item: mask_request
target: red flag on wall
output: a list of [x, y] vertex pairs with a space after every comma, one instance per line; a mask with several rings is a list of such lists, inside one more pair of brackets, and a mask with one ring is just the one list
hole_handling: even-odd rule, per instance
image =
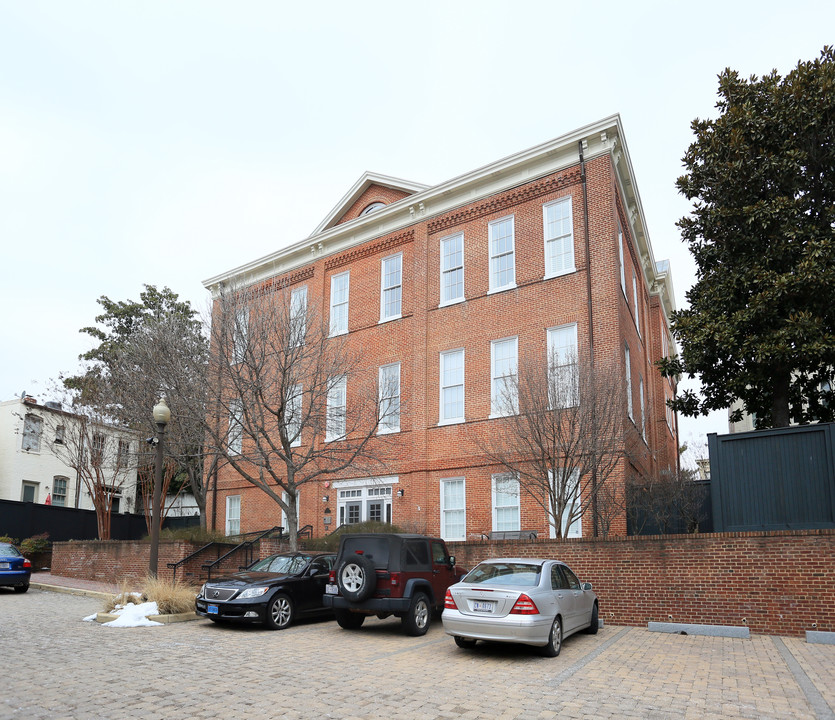
[[46, 505], [50, 505], [52, 504], [51, 497], [51, 493], [48, 493], [47, 497], [44, 504]]

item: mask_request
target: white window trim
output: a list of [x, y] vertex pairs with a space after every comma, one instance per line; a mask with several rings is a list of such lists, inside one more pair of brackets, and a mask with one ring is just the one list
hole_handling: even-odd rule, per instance
[[243, 426], [242, 421], [243, 409], [243, 405], [240, 399], [230, 400], [229, 407], [229, 423], [227, 437], [227, 445], [230, 453], [238, 455], [242, 455], [243, 443]]
[[[573, 204], [572, 197], [568, 196], [550, 202], [543, 205], [543, 243], [545, 270], [544, 279], [549, 279], [569, 274], [576, 272], [576, 254], [574, 250], [574, 234], [573, 211]], [[572, 262], [570, 267], [555, 273], [549, 272], [548, 242], [553, 239], [547, 237], [547, 214], [548, 208], [558, 205], [563, 203], [568, 203], [568, 210], [569, 220], [571, 227], [571, 239], [572, 249], [571, 256]]]
[[[240, 534], [241, 510], [242, 503], [241, 502], [241, 495], [230, 495], [226, 497], [225, 533], [226, 536], [232, 535], [230, 524], [230, 520], [236, 520], [238, 524], [237, 533], [233, 534]], [[232, 500], [237, 498], [237, 518], [230, 518], [230, 500]]]
[[637, 276], [633, 268], [633, 293], [635, 317], [634, 318], [636, 329], [639, 337], [641, 337], [639, 304], [638, 287]]
[[[388, 322], [402, 318], [403, 294], [403, 252], [387, 256], [381, 259], [381, 266], [380, 276], [381, 280], [380, 287], [380, 319], [378, 324]], [[385, 288], [385, 262], [394, 258], [400, 258], [400, 313], [390, 316], [385, 316], [385, 290], [390, 288]]]
[[633, 403], [632, 392], [631, 358], [628, 342], [625, 345], [625, 363], [626, 381], [627, 403], [627, 409], [629, 418], [634, 423]]
[[[561, 367], [568, 367], [571, 365], [575, 366], [574, 377], [576, 381], [576, 386], [574, 392], [576, 403], [568, 407], [576, 407], [579, 403], [579, 352], [578, 323], [568, 323], [563, 325], [552, 327], [546, 329], [546, 353], [547, 351], [546, 363], [550, 364], [550, 362], [555, 353], [553, 336], [560, 330], [573, 329], [573, 336], [574, 362], [558, 366]], [[553, 403], [555, 398], [550, 398], [548, 402]], [[549, 372], [554, 369], [549, 367]]]
[[[459, 348], [446, 351], [439, 352], [439, 420], [438, 425], [444, 425], [459, 424], [465, 422], [466, 412], [466, 356], [464, 348]], [[444, 356], [450, 355], [461, 352], [462, 362], [462, 367], [464, 371], [461, 385], [462, 389], [462, 416], [451, 419], [443, 418], [443, 392], [446, 386], [443, 385], [444, 363]]]
[[[509, 215], [494, 220], [488, 223], [488, 281], [489, 287], [487, 295], [513, 289], [517, 287], [515, 270], [516, 266], [515, 259], [515, 215]], [[494, 256], [492, 253], [492, 227], [508, 220], [511, 222], [511, 234], [514, 260], [513, 265], [513, 278], [512, 282], [506, 285], [497, 287], [493, 285], [493, 266]]]
[[[449, 541], [462, 541], [467, 539], [466, 484], [465, 476], [442, 478], [440, 481], [440, 528], [442, 539]], [[445, 484], [449, 482], [461, 482], [463, 493], [463, 506], [460, 508], [446, 508], [445, 499]], [[446, 533], [446, 526], [445, 517], [447, 510], [454, 511], [462, 511], [464, 519], [463, 526], [463, 534], [460, 536], [454, 536]]]
[[[444, 307], [464, 302], [466, 298], [466, 275], [464, 251], [464, 233], [457, 233], [441, 238], [439, 242], [439, 276], [440, 280], [439, 293], [440, 299], [438, 307]], [[462, 273], [462, 293], [460, 297], [449, 300], [443, 300], [444, 282], [443, 255], [444, 242], [458, 237], [461, 237], [462, 253], [461, 271]]]
[[[295, 327], [295, 322], [297, 315], [297, 310], [301, 310], [301, 336], [299, 345], [303, 345], [306, 337], [307, 325], [308, 291], [307, 284], [291, 290], [290, 301], [290, 310], [289, 315], [291, 327]], [[303, 299], [298, 303], [299, 307], [295, 307], [296, 303], [294, 299], [298, 297]]]
[[[340, 273], [331, 276], [330, 299], [330, 318], [329, 337], [335, 337], [341, 335], [348, 334], [349, 330], [350, 287], [350, 270]], [[333, 323], [334, 311], [334, 282], [337, 278], [341, 278], [347, 276], [346, 298], [344, 304], [346, 307], [345, 330], [334, 331]]]
[[495, 368], [495, 350], [497, 344], [510, 341], [514, 341], [515, 358], [515, 372], [512, 377], [518, 378], [518, 336], [512, 336], [491, 341], [491, 412], [488, 419], [504, 417], [518, 413], [518, 396], [515, 400], [514, 412], [510, 413], [500, 412], [496, 402], [500, 399], [496, 397], [496, 382], [497, 378]]
[[246, 351], [248, 340], [249, 308], [239, 308], [234, 313], [235, 317], [233, 327], [233, 347], [232, 358], [230, 364], [240, 364], [245, 358]]
[[[383, 419], [380, 419], [378, 427], [377, 434], [390, 434], [400, 432], [401, 428], [400, 422], [401, 418], [401, 362], [395, 362], [380, 367], [378, 371], [378, 394], [379, 406], [381, 407], [384, 401], [394, 399], [396, 396], [398, 404], [397, 420], [396, 427], [383, 427]], [[384, 372], [390, 368], [397, 368], [397, 394], [387, 397], [383, 397], [384, 381]]]
[[639, 375], [639, 397], [641, 417], [639, 430], [642, 439], [646, 440], [646, 426], [645, 407], [644, 384], [642, 375]]
[[[497, 509], [496, 498], [497, 494], [496, 489], [497, 481], [501, 479], [508, 479], [512, 478], [516, 483], [517, 491], [516, 493], [517, 499], [515, 507], [517, 516], [516, 519], [517, 530], [521, 530], [521, 490], [518, 478], [511, 473], [505, 472], [493, 474], [491, 478], [491, 498], [492, 520], [492, 530], [497, 533]], [[502, 506], [505, 507], [513, 507], [511, 506]]]
[[[381, 498], [384, 504], [384, 516], [388, 507], [394, 522], [394, 506], [393, 499], [396, 495], [395, 485], [399, 484], [399, 476], [387, 476], [389, 477], [365, 478], [343, 481], [337, 481], [333, 483], [331, 489], [333, 493], [332, 498], [336, 509], [334, 525], [340, 527], [341, 510], [348, 502], [358, 502], [360, 506], [360, 514], [359, 523], [368, 520], [368, 505], [372, 498]], [[356, 498], [340, 499], [340, 490], [359, 490], [360, 494]], [[386, 488], [391, 492], [377, 495], [369, 495], [369, 489]]]
[[618, 222], [618, 234], [619, 252], [620, 274], [620, 284], [624, 297], [626, 297], [625, 268], [624, 238], [622, 226], [619, 219]]
[[[345, 439], [347, 431], [347, 375], [341, 375], [333, 379], [327, 393], [326, 414], [326, 423], [325, 442], [332, 442]], [[340, 434], [333, 434], [330, 416], [332, 404], [332, 392], [341, 386], [345, 401], [344, 405], [341, 405], [342, 411], [342, 425]]]

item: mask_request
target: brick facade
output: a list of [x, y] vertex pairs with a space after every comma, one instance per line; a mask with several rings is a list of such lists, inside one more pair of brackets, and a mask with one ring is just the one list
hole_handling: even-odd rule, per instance
[[[634, 422], [626, 421], [630, 454], [617, 469], [614, 482], [621, 499], [626, 477], [676, 466], [676, 431], [666, 423], [665, 385], [652, 363], [660, 358], [672, 299], [667, 277], [657, 273], [625, 152], [619, 120], [609, 119], [587, 134], [585, 172], [583, 177], [575, 138], [521, 155], [516, 166], [506, 158], [491, 176], [482, 169], [467, 177], [417, 193], [371, 184], [334, 215], [330, 226], [304, 243], [265, 259], [253, 285], [307, 286], [307, 303], [328, 316], [332, 275], [351, 272], [347, 340], [350, 348], [363, 354], [364, 372], [375, 378], [380, 366], [400, 362], [401, 431], [390, 437], [385, 485], [390, 488], [391, 521], [406, 529], [441, 534], [441, 479], [464, 478], [467, 539], [494, 530], [492, 475], [500, 470], [486, 458], [483, 441], [501, 420], [491, 420], [491, 341], [518, 337], [518, 364], [541, 357], [545, 364], [548, 329], [576, 323], [578, 352], [587, 352], [593, 343], [595, 363], [617, 362], [625, 374], [625, 346], [629, 344]], [[249, 532], [283, 524], [279, 507], [228, 467], [218, 477], [214, 523], [222, 530], [228, 496], [241, 496], [240, 531]], [[312, 525], [315, 537], [328, 533], [344, 519], [348, 501], [338, 493], [372, 478], [347, 474], [328, 483], [312, 483], [301, 488], [299, 526]], [[543, 205], [562, 199], [571, 200], [574, 270], [550, 277], [546, 271]], [[490, 290], [489, 224], [506, 216], [514, 219], [515, 287], [496, 292]], [[440, 353], [464, 349], [464, 422], [450, 424], [439, 423]], [[441, 302], [441, 240], [455, 234], [463, 234], [464, 300], [446, 306]], [[380, 322], [381, 261], [397, 253], [402, 257], [402, 307], [399, 319]], [[520, 526], [548, 537], [548, 522], [543, 509], [521, 495]], [[374, 201], [388, 206], [363, 217], [360, 212]], [[626, 533], [625, 514], [618, 516], [611, 530]], [[620, 279], [620, 235], [623, 239], [624, 291]], [[363, 495], [360, 519], [367, 517], [370, 499]], [[347, 403], [351, 405], [357, 386], [349, 382]], [[216, 290], [221, 277], [205, 283]], [[591, 522], [583, 522], [583, 534], [590, 533]], [[642, 384], [644, 415], [640, 416]]]

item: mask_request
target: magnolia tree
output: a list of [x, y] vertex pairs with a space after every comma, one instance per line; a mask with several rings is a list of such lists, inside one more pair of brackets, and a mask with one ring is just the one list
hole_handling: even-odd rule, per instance
[[211, 361], [208, 377], [208, 442], [213, 452], [244, 481], [262, 490], [284, 513], [292, 549], [297, 547], [299, 490], [306, 484], [333, 478], [348, 469], [366, 474], [384, 469], [386, 434], [400, 425], [399, 372], [396, 378], [363, 366], [361, 356], [349, 349], [345, 335], [332, 336], [319, 314], [308, 306], [306, 288], [273, 286], [266, 289], [226, 288], [216, 297], [211, 330]]
[[[566, 537], [570, 528], [582, 518], [591, 516], [594, 534], [608, 535], [613, 520], [623, 513], [623, 495], [613, 483], [612, 476], [627, 455], [625, 393], [622, 370], [614, 363], [592, 367], [587, 358], [553, 351], [545, 365], [531, 362], [511, 371], [503, 378], [493, 413], [506, 416], [489, 438], [480, 442], [493, 463], [505, 469], [509, 477], [518, 479], [518, 489], [542, 508], [557, 538]], [[516, 483], [505, 483], [512, 489]]]

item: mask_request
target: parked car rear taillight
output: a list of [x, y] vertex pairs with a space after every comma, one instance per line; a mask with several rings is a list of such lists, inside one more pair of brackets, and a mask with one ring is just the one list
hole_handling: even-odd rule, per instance
[[395, 587], [399, 586], [401, 578], [401, 573], [397, 572], [390, 573], [391, 582], [391, 586]]
[[539, 611], [536, 605], [530, 597], [523, 593], [519, 597], [510, 612], [510, 614], [530, 615], [539, 614]]
[[336, 581], [336, 571], [332, 568], [329, 572], [329, 583], [334, 584]]
[[32, 566], [30, 560], [26, 559], [24, 559], [23, 566], [25, 568], [31, 568]]
[[456, 610], [458, 609], [453, 597], [449, 589], [447, 589], [445, 597], [444, 605], [445, 609], [451, 609]]

